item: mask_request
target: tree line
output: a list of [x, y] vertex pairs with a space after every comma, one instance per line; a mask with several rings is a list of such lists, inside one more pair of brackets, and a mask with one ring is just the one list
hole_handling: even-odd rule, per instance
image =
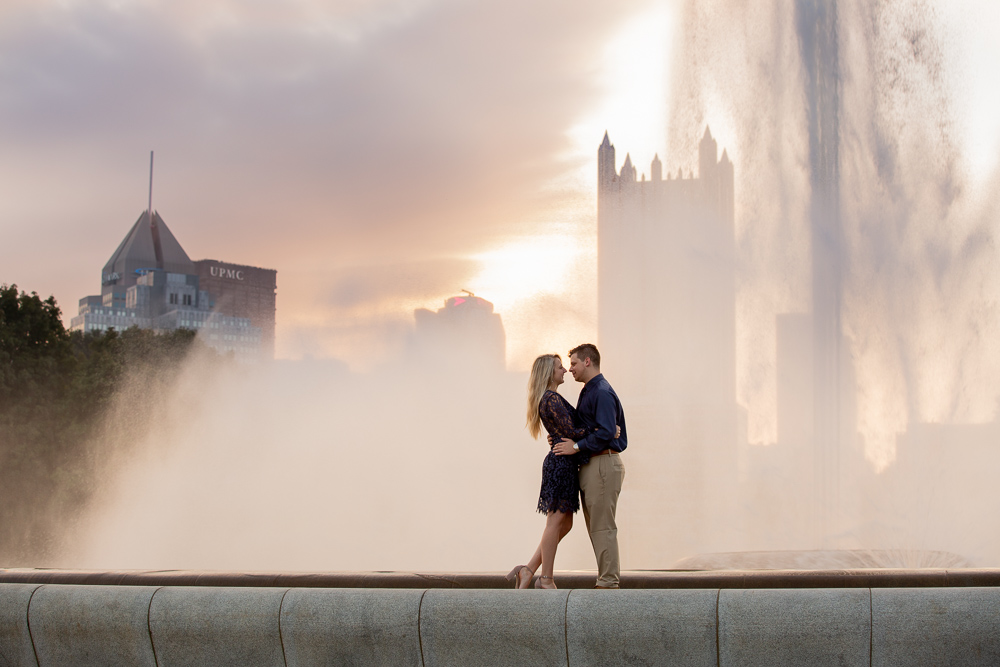
[[0, 289], [0, 567], [42, 566], [57, 558], [65, 536], [93, 498], [106, 467], [144, 434], [150, 410], [176, 377], [188, 355], [196, 350], [216, 356], [196, 339], [194, 331], [180, 329], [161, 334], [134, 326], [123, 331], [78, 332], [65, 330], [56, 300], [19, 291], [17, 285], [1, 284]]

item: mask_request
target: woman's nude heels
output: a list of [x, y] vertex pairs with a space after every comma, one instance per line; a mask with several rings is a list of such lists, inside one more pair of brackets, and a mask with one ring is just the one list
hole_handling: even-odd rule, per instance
[[[541, 575], [535, 582], [534, 587], [537, 589], [558, 589], [554, 582], [553, 577], [549, 576]], [[546, 585], [545, 580], [549, 581]]]
[[[523, 581], [529, 584], [534, 572], [524, 565], [517, 565], [505, 578], [506, 580], [515, 582], [515, 589], [519, 589], [527, 586], [522, 586]], [[523, 571], [527, 571], [528, 575], [523, 575]]]

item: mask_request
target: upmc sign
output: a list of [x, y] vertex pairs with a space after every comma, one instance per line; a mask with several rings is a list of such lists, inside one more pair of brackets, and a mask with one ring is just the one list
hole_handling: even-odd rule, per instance
[[218, 260], [207, 259], [195, 261], [195, 265], [201, 282], [202, 289], [216, 290], [237, 289], [274, 289], [276, 285], [276, 271], [243, 265], [226, 263]]
[[210, 266], [210, 275], [214, 277], [232, 279], [240, 281], [244, 281], [244, 273], [242, 270], [217, 266]]

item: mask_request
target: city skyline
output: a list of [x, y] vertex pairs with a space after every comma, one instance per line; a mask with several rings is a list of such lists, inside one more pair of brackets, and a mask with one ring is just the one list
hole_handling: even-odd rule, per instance
[[[384, 1], [335, 6], [305, 1], [283, 3], [271, 9], [232, 4], [210, 11], [191, 3], [127, 2], [8, 4], [0, 12], [0, 91], [7, 102], [0, 111], [0, 122], [18, 130], [0, 139], [0, 224], [10, 244], [0, 251], [1, 280], [57, 298], [69, 323], [78, 299], [90, 293], [91, 272], [147, 203], [149, 150], [157, 152], [152, 201], [184, 242], [209, 257], [238, 257], [248, 264], [273, 267], [280, 272], [277, 358], [341, 358], [356, 367], [399, 351], [415, 309], [436, 307], [442, 300], [468, 288], [492, 301], [508, 323], [511, 365], [524, 368], [540, 347], [563, 349], [595, 328], [593, 281], [583, 267], [594, 255], [591, 169], [593, 136], [632, 119], [615, 120], [602, 112], [609, 100], [622, 100], [623, 82], [610, 76], [624, 58], [610, 49], [652, 13], [662, 25], [638, 47], [664, 70], [670, 44], [662, 41], [670, 16], [642, 1], [566, 14], [554, 7], [538, 12], [526, 30], [510, 3], [481, 3], [475, 7], [435, 1], [412, 7]], [[557, 266], [547, 266], [537, 244], [559, 243], [562, 257]], [[540, 341], [530, 322], [547, 314], [553, 331]], [[649, 77], [627, 85], [653, 91], [657, 82]], [[527, 262], [539, 266], [535, 277], [520, 270]], [[662, 135], [663, 104], [654, 129]]]

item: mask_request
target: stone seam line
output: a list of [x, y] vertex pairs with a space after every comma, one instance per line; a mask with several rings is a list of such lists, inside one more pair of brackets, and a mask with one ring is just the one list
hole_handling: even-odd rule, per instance
[[26, 609], [26, 624], [30, 641], [31, 641], [33, 653], [35, 657], [36, 665], [40, 665], [34, 638], [31, 630], [30, 615], [30, 611], [31, 603], [36, 592], [44, 586], [40, 585], [34, 589], [29, 597], [29, 600]]
[[717, 589], [717, 594], [715, 612], [715, 616], [716, 624], [715, 629], [717, 664], [716, 662], [717, 667], [721, 667], [721, 657], [720, 634], [720, 620], [719, 611], [721, 595], [721, 589]]
[[566, 602], [564, 608], [564, 642], [566, 653], [566, 661], [567, 667], [570, 665], [568, 638], [568, 611], [569, 599], [573, 592], [572, 588], [566, 596]]
[[422, 639], [422, 626], [421, 622], [422, 606], [423, 600], [428, 590], [429, 589], [423, 589], [418, 605], [418, 617], [417, 621], [418, 641], [419, 651], [420, 649], [421, 666], [425, 667], [426, 663], [423, 650]]
[[282, 651], [283, 664], [287, 667], [288, 665], [282, 630], [282, 613], [284, 600], [291, 588], [286, 588], [279, 603], [278, 616], [278, 625], [279, 641]]
[[147, 608], [147, 629], [149, 636], [152, 651], [154, 659], [154, 664], [159, 667], [159, 663], [151, 626], [151, 608], [155, 595], [163, 588], [162, 586], [156, 588], [150, 598]]
[[870, 613], [869, 618], [870, 623], [869, 638], [869, 667], [872, 667], [873, 661], [873, 645], [874, 641], [873, 632], [873, 615], [873, 593], [871, 588], [869, 588], [869, 609]]

